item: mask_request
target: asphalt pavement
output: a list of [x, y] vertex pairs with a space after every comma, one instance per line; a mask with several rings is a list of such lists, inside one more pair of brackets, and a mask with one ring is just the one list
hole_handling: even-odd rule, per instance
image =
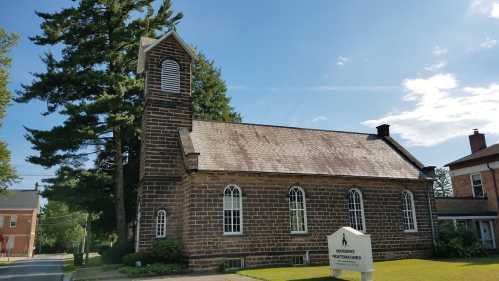
[[63, 273], [63, 255], [40, 255], [30, 259], [16, 261], [8, 265], [0, 266], [0, 281], [62, 281], [64, 276]]

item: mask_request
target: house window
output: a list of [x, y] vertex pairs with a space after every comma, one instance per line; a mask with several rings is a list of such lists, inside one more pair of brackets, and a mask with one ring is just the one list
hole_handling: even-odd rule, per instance
[[162, 238], [166, 237], [166, 211], [164, 210], [160, 210], [157, 212], [156, 231], [156, 238]]
[[348, 193], [348, 206], [350, 222], [350, 226], [358, 231], [365, 232], [366, 227], [365, 226], [364, 213], [362, 197], [360, 190], [356, 189], [351, 189]]
[[413, 194], [409, 191], [404, 191], [402, 194], [402, 208], [403, 224], [403, 228], [405, 232], [416, 232], [417, 230], [417, 225], [416, 218], [414, 201]]
[[291, 233], [307, 233], [306, 207], [305, 198], [305, 194], [302, 188], [297, 186], [294, 186], [290, 188], [288, 195], [289, 199], [290, 225]]
[[473, 196], [477, 198], [483, 198], [485, 195], [483, 188], [481, 176], [480, 174], [473, 174], [475, 175], [471, 175], [471, 179], [472, 185]]
[[223, 201], [224, 227], [224, 234], [242, 234], [242, 207], [241, 192], [240, 188], [236, 185], [230, 185], [225, 188], [224, 193]]
[[180, 93], [180, 69], [179, 65], [176, 61], [169, 59], [165, 59], [161, 64], [161, 90], [163, 91], [175, 93]]
[[0, 228], [2, 228], [4, 224], [4, 216], [0, 216]]
[[17, 224], [17, 216], [11, 216], [10, 221], [10, 228], [16, 228]]

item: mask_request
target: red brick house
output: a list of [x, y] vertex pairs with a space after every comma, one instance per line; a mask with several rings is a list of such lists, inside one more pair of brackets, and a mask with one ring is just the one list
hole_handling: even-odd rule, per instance
[[33, 253], [38, 211], [39, 211], [39, 198], [38, 191], [34, 190], [10, 190], [5, 194], [0, 195], [0, 242], [2, 251], [2, 255], [15, 256], [26, 256], [31, 257]]
[[478, 130], [474, 130], [473, 134], [469, 136], [471, 154], [447, 164], [450, 170], [454, 197], [450, 198], [438, 198], [436, 201], [437, 212], [439, 222], [451, 222], [457, 225], [461, 225], [474, 231], [481, 240], [484, 247], [490, 249], [496, 249], [499, 236], [499, 227], [497, 221], [498, 205], [499, 199], [498, 195], [499, 181], [499, 144], [497, 144], [487, 147], [484, 133], [482, 135]]
[[390, 259], [431, 255], [433, 238], [432, 191], [431, 193], [433, 167], [425, 167], [390, 137], [388, 125], [380, 125], [376, 134], [309, 129], [277, 126], [192, 120], [191, 65], [196, 53], [173, 31], [158, 39], [142, 38], [137, 70], [145, 76], [145, 99], [143, 121], [141, 164], [136, 252], [149, 249], [155, 239], [171, 238], [181, 240], [192, 270], [206, 270], [291, 264], [320, 264], [328, 261], [326, 236], [347, 225], [372, 235], [373, 253], [376, 259]]

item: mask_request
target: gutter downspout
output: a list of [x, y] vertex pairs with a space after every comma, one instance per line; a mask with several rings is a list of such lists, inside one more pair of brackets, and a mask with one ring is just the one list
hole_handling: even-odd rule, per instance
[[436, 235], [434, 223], [432, 207], [432, 202], [431, 198], [433, 191], [433, 178], [432, 181], [428, 183], [428, 190], [427, 195], [428, 205], [428, 209], [430, 217], [430, 221], [432, 233], [432, 242], [434, 247], [436, 247]]
[[436, 238], [437, 234], [436, 233], [434, 220], [432, 206], [433, 190], [433, 186], [435, 175], [435, 167], [433, 166], [428, 166], [422, 168], [423, 175], [427, 176], [428, 181], [427, 186], [427, 196], [428, 210], [430, 217], [430, 222], [432, 234], [432, 239], [433, 247], [435, 248], [437, 243], [436, 242]]
[[495, 172], [495, 170], [490, 167], [490, 163], [487, 163], [487, 167], [492, 174], [494, 189], [495, 187], [496, 199], [496, 211], [499, 210], [499, 196], [498, 189], [496, 181]]

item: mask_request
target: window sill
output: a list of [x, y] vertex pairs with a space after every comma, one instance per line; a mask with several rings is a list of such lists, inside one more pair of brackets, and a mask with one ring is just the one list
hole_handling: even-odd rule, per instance
[[224, 233], [223, 236], [230, 237], [234, 237], [243, 236], [243, 233], [241, 232], [239, 233]]
[[410, 234], [412, 233], [416, 233], [419, 231], [415, 230], [405, 230], [402, 232]]
[[303, 232], [290, 232], [291, 235], [296, 236], [305, 236], [309, 235], [309, 232], [307, 231]]

